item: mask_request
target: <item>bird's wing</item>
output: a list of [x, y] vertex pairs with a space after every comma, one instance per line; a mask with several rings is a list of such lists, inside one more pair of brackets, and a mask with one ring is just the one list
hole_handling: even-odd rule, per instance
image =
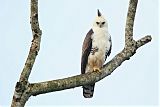
[[108, 55], [109, 56], [111, 52], [112, 46], [112, 44], [111, 35], [109, 39], [110, 45], [109, 51], [108, 49], [106, 52], [106, 54], [105, 61]]
[[84, 74], [85, 72], [86, 66], [88, 62], [88, 57], [90, 53], [92, 46], [92, 41], [91, 36], [93, 35], [93, 31], [94, 30], [90, 29], [85, 38], [83, 43], [82, 50], [81, 64], [81, 73]]

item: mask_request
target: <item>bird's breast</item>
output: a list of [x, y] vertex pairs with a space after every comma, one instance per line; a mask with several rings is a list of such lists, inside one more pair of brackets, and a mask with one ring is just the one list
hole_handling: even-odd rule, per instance
[[105, 51], [105, 49], [107, 46], [107, 41], [108, 43], [107, 36], [104, 32], [103, 34], [96, 34], [92, 35], [94, 36], [92, 39], [92, 47], [98, 47], [99, 50], [101, 50]]

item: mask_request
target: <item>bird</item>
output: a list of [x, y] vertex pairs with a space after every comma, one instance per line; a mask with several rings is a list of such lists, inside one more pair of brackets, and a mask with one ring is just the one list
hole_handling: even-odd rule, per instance
[[[81, 74], [84, 74], [88, 72], [100, 72], [100, 71], [104, 64], [107, 58], [110, 54], [111, 53], [112, 45], [111, 37], [108, 31], [108, 23], [106, 19], [104, 17], [99, 10], [98, 8], [97, 10], [97, 15], [90, 30], [89, 31], [86, 35], [86, 36], [83, 42], [82, 48], [81, 65]], [[82, 86], [83, 90], [83, 94], [84, 98], [92, 98], [93, 96], [94, 91], [95, 83], [91, 83], [93, 84], [89, 84]]]

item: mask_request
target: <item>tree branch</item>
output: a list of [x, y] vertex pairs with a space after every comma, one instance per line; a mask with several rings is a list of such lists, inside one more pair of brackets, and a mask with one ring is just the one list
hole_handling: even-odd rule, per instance
[[125, 31], [125, 45], [130, 45], [130, 42], [134, 41], [133, 40], [133, 30], [134, 22], [136, 11], [138, 0], [130, 0], [129, 4], [127, 17]]
[[15, 89], [15, 91], [12, 102], [12, 107], [24, 107], [24, 106], [26, 102], [29, 98], [31, 96], [48, 93], [72, 88], [82, 86], [88, 84], [97, 82], [109, 75], [119, 66], [126, 60], [129, 60], [131, 56], [133, 56], [138, 48], [146, 44], [152, 40], [151, 36], [146, 36], [137, 41], [136, 42], [133, 38], [133, 31], [134, 19], [135, 17], [138, 0], [130, 0], [127, 17], [125, 32], [125, 45], [124, 49], [113, 58], [113, 59], [103, 66], [100, 73], [96, 72], [88, 73], [74, 76], [62, 79], [60, 79], [48, 81], [36, 83], [31, 83], [31, 85], [28, 81], [28, 79], [37, 55], [40, 48], [41, 32], [38, 22], [38, 0], [31, 0], [31, 26], [32, 30], [33, 38], [29, 54], [27, 59], [23, 70], [21, 74], [19, 82], [17, 82]]
[[31, 0], [31, 11], [30, 20], [32, 32], [33, 38], [29, 53], [27, 59], [25, 63], [25, 65], [20, 76], [19, 82], [17, 82], [15, 89], [15, 90], [12, 101], [11, 107], [24, 107], [24, 106], [26, 102], [30, 96], [30, 94], [25, 92], [27, 92], [28, 85], [29, 85], [28, 79], [30, 74], [35, 61], [35, 60], [40, 48], [41, 36], [42, 33], [39, 27], [38, 16], [38, 0]]
[[151, 41], [152, 37], [149, 35], [146, 36], [140, 39], [136, 42], [137, 44], [137, 48], [138, 48], [144, 45], [148, 42]]
[[29, 54], [24, 67], [20, 77], [20, 81], [25, 81], [23, 80], [27, 81], [29, 77], [31, 71], [34, 64], [35, 60], [40, 48], [41, 35], [42, 33], [39, 27], [38, 18], [38, 0], [31, 0], [31, 11], [30, 20], [32, 32], [33, 38], [29, 53]]
[[[28, 93], [29, 93], [34, 96], [41, 94], [49, 93], [50, 92], [59, 91], [63, 90], [77, 87], [82, 86], [88, 84], [97, 82], [109, 75], [119, 66], [126, 60], [127, 60], [136, 53], [130, 51], [130, 48], [134, 48], [139, 49], [135, 47], [128, 47], [124, 49], [118, 54], [102, 68], [101, 73], [94, 72], [70, 77], [62, 79], [55, 80], [43, 82], [38, 83], [34, 83], [30, 84], [28, 88], [29, 88]], [[151, 38], [147, 38], [149, 37], [143, 39], [147, 41], [139, 42], [139, 46], [141, 46], [151, 41]]]

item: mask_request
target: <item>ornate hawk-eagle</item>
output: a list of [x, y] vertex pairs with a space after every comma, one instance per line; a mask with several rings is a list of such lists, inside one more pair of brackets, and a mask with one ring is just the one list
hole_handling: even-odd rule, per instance
[[[111, 37], [108, 31], [108, 24], [106, 20], [102, 15], [98, 9], [98, 16], [96, 17], [92, 27], [87, 34], [84, 40], [82, 48], [81, 66], [81, 73], [83, 74], [87, 72], [99, 71], [97, 72], [99, 72], [105, 62], [106, 58], [110, 55], [112, 46]], [[83, 86], [83, 95], [85, 98], [89, 98], [93, 97], [95, 83], [91, 84]]]

